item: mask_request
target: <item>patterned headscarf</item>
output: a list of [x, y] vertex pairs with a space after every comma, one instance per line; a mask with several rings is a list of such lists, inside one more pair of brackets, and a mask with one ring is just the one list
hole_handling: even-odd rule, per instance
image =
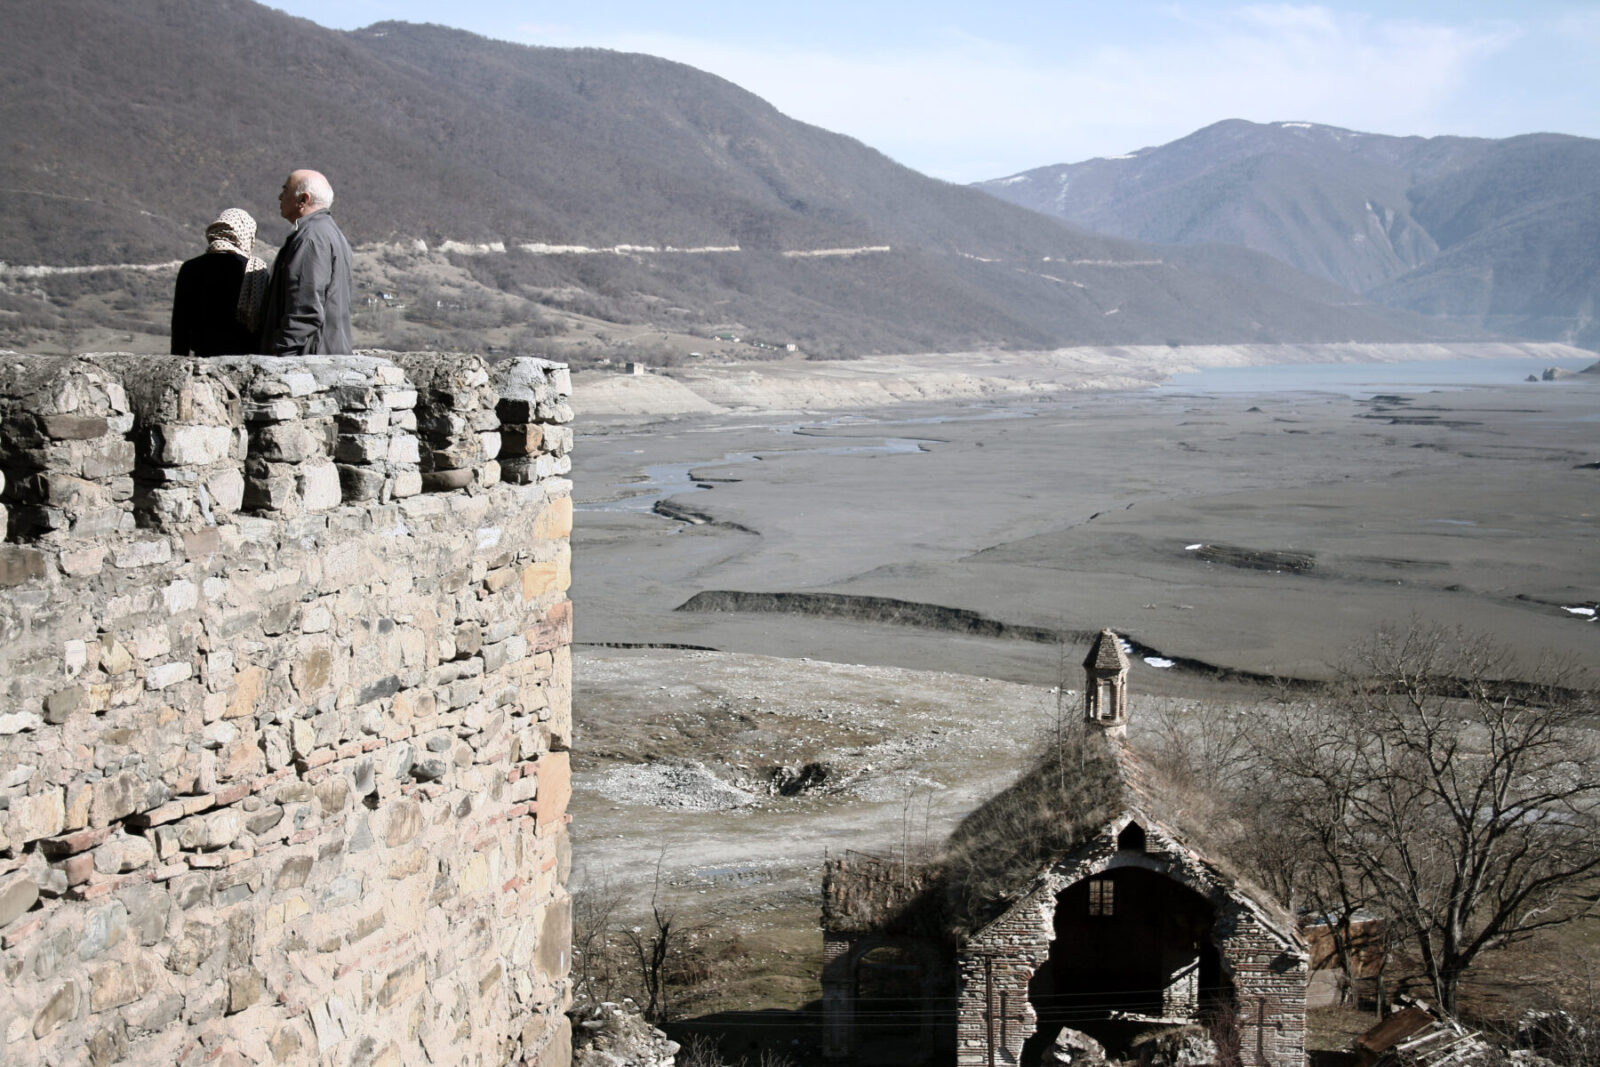
[[250, 255], [257, 227], [254, 218], [242, 209], [230, 208], [221, 212], [216, 220], [205, 230], [208, 252], [227, 252], [241, 255], [247, 259], [236, 308], [236, 319], [253, 333], [258, 331], [269, 277], [268, 270], [263, 260]]

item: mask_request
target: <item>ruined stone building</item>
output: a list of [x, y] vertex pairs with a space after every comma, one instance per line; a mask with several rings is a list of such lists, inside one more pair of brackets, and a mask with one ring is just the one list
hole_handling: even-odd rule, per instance
[[955, 1062], [965, 1067], [1037, 1063], [1063, 1029], [1092, 1035], [1114, 1056], [1133, 1057], [1138, 1041], [1160, 1032], [1202, 1029], [1246, 1067], [1302, 1067], [1308, 957], [1288, 913], [1196, 848], [1174, 814], [1182, 811], [1125, 741], [1128, 662], [1114, 633], [1102, 631], [1087, 654], [1083, 723], [1035, 767], [961, 823], [939, 859], [921, 867], [856, 854], [830, 861], [824, 877], [824, 1050], [834, 1062]]
[[541, 1064], [566, 1064], [570, 911], [567, 893], [570, 700], [568, 372], [554, 363], [428, 354], [300, 359], [0, 355], [0, 1006], [0, 1064]]

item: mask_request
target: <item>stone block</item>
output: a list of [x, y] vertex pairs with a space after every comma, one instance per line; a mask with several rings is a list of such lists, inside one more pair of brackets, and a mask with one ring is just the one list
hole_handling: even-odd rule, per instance
[[146, 784], [136, 771], [125, 770], [94, 783], [90, 814], [90, 824], [97, 827], [106, 826], [141, 809], [146, 795]]
[[566, 751], [546, 753], [539, 761], [537, 767], [538, 781], [535, 806], [539, 826], [543, 829], [548, 825], [561, 822], [561, 817], [565, 814], [571, 795], [570, 758]]
[[123, 644], [110, 634], [103, 634], [100, 639], [101, 650], [100, 655], [101, 668], [109, 675], [114, 677], [126, 673], [134, 668], [134, 658]]
[[227, 1014], [235, 1014], [245, 1010], [260, 1000], [266, 989], [265, 977], [258, 970], [246, 967], [234, 970], [228, 974], [228, 1001]]
[[161, 690], [188, 679], [193, 676], [193, 665], [186, 661], [174, 661], [148, 668], [145, 677], [145, 685], [148, 690], [155, 691]]
[[537, 1067], [572, 1067], [572, 1048], [571, 1019], [562, 1014], [557, 1019], [545, 1044], [538, 1054]]
[[386, 825], [383, 831], [384, 842], [389, 848], [400, 847], [410, 842], [420, 830], [422, 825], [422, 809], [414, 799], [404, 797], [391, 802], [386, 806], [385, 819]]
[[202, 815], [192, 817], [178, 823], [179, 841], [185, 849], [212, 851], [230, 846], [244, 831], [242, 814], [233, 808], [224, 808]]
[[423, 472], [421, 476], [421, 484], [424, 491], [431, 492], [443, 492], [459, 490], [473, 484], [474, 479], [473, 470], [469, 469], [451, 469]]
[[257, 428], [251, 436], [251, 455], [277, 463], [298, 464], [322, 453], [322, 443], [302, 421], [265, 424]]
[[305, 510], [315, 512], [338, 507], [342, 501], [340, 481], [336, 465], [330, 462], [304, 464], [301, 468], [298, 477], [298, 488]]
[[242, 442], [238, 441], [235, 429], [230, 426], [169, 426], [157, 427], [156, 434], [160, 442], [157, 454], [160, 461], [168, 466], [207, 466], [231, 458], [243, 459]]
[[63, 790], [58, 786], [42, 792], [12, 798], [6, 820], [7, 835], [14, 843], [21, 844], [59, 834], [64, 828], [66, 811]]
[[205, 563], [217, 554], [221, 546], [220, 536], [215, 526], [202, 529], [182, 532], [181, 537], [185, 559], [195, 562]]
[[570, 587], [570, 564], [565, 558], [549, 561], [530, 564], [523, 569], [521, 577], [523, 598], [532, 601], [551, 593], [564, 591]]
[[341, 435], [365, 436], [370, 435], [387, 435], [390, 428], [390, 414], [385, 408], [381, 410], [341, 411], [335, 423]]
[[44, 432], [53, 440], [89, 440], [103, 436], [109, 431], [109, 425], [106, 419], [101, 416], [74, 414], [52, 414], [43, 416], [40, 420]]
[[401, 433], [389, 438], [387, 450], [383, 458], [390, 464], [403, 465], [412, 465], [420, 463], [420, 444], [418, 438], [411, 434]]
[[274, 878], [274, 890], [296, 889], [305, 885], [315, 862], [313, 856], [303, 855], [291, 857], [283, 862]]
[[172, 557], [172, 545], [169, 539], [162, 538], [153, 540], [136, 541], [120, 545], [114, 549], [112, 554], [114, 566], [124, 569], [135, 569], [169, 562]]
[[332, 615], [329, 607], [323, 603], [314, 603], [306, 606], [302, 613], [300, 625], [301, 632], [305, 634], [313, 634], [326, 632], [332, 625]]
[[[92, 545], [79, 548], [63, 549], [59, 558], [59, 563], [63, 572], [72, 577], [86, 577], [101, 573], [107, 550], [104, 546]], [[0, 586], [5, 583], [0, 579]]]
[[14, 871], [0, 876], [0, 929], [3, 929], [19, 918], [30, 909], [39, 898], [39, 887], [33, 876], [26, 871]]
[[242, 505], [245, 493], [245, 479], [242, 470], [234, 468], [216, 472], [208, 477], [203, 484], [205, 490], [209, 495], [217, 510], [226, 515], [237, 512]]
[[123, 942], [128, 933], [127, 908], [119, 901], [114, 901], [107, 905], [100, 907], [89, 913], [84, 923], [82, 936], [77, 945], [76, 954], [79, 959], [85, 961], [97, 958]]
[[300, 406], [286, 396], [277, 399], [253, 401], [244, 405], [243, 418], [248, 423], [266, 423], [283, 422], [300, 419]]
[[347, 502], [356, 503], [380, 499], [388, 476], [381, 470], [369, 467], [341, 463], [337, 465], [343, 499]]
[[48, 573], [47, 559], [43, 551], [14, 544], [0, 544], [0, 588], [16, 587], [30, 581], [44, 579]]
[[380, 436], [369, 434], [340, 434], [337, 439], [334, 451], [334, 458], [341, 462], [355, 464], [369, 464], [385, 459], [389, 453], [390, 439], [387, 434]]
[[106, 489], [96, 482], [60, 473], [34, 475], [22, 480], [20, 487], [22, 498], [54, 508], [61, 508], [70, 513], [79, 514], [93, 509], [106, 507], [111, 501], [110, 495]]
[[130, 474], [136, 466], [136, 450], [133, 441], [117, 436], [107, 436], [96, 441], [91, 445], [81, 445], [73, 450], [76, 461], [76, 469], [83, 477], [98, 481], [105, 481]]
[[292, 512], [298, 505], [298, 494], [295, 465], [282, 463], [268, 463], [253, 456], [246, 464], [246, 478], [244, 503], [250, 507], [268, 512]]
[[90, 1006], [92, 1011], [99, 1012], [129, 1004], [149, 993], [160, 979], [157, 967], [148, 957], [141, 953], [128, 962], [109, 963], [90, 971]]
[[533, 536], [539, 540], [563, 540], [569, 538], [572, 532], [573, 514], [572, 498], [569, 494], [549, 500], [538, 514], [533, 529]]
[[395, 472], [391, 494], [396, 500], [416, 496], [423, 491], [422, 473], [418, 470], [404, 470]]
[[164, 607], [170, 616], [194, 609], [199, 604], [199, 589], [194, 583], [184, 579], [179, 579], [162, 587], [160, 591]]
[[426, 960], [419, 956], [408, 963], [390, 972], [376, 994], [376, 1001], [379, 1006], [386, 1009], [422, 991], [426, 985]]
[[545, 450], [553, 454], [563, 456], [572, 451], [574, 440], [573, 429], [569, 426], [550, 426], [545, 428], [544, 443]]
[[316, 694], [327, 686], [331, 680], [332, 662], [332, 654], [327, 647], [316, 647], [308, 650], [296, 661], [291, 664], [291, 681], [302, 700], [310, 701]]
[[155, 848], [147, 839], [134, 835], [120, 834], [114, 836], [93, 851], [93, 861], [96, 872], [109, 875], [123, 874], [144, 868], [155, 861]]
[[0, 714], [0, 736], [8, 736], [39, 729], [43, 725], [45, 720], [40, 714], [33, 712], [8, 712]]
[[42, 1039], [52, 1032], [63, 1023], [76, 1019], [80, 1011], [82, 998], [77, 983], [71, 979], [59, 986], [35, 1017], [32, 1029], [35, 1039]]
[[556, 983], [566, 978], [570, 968], [572, 925], [571, 898], [563, 893], [546, 904], [540, 924], [540, 931], [533, 961], [537, 973], [547, 982]]
[[501, 430], [501, 454], [507, 457], [524, 457], [538, 454], [543, 449], [544, 429], [539, 423], [502, 425]]

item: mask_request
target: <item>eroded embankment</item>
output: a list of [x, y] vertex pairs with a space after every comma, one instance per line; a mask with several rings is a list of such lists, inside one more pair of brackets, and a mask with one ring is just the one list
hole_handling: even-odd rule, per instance
[[[688, 612], [734, 612], [796, 615], [882, 625], [890, 625], [974, 637], [1045, 644], [1082, 644], [1092, 640], [1098, 631], [1024, 625], [995, 619], [969, 609], [878, 596], [826, 593], [707, 590], [697, 593], [674, 610]], [[1229, 668], [1159, 650], [1123, 632], [1121, 636], [1129, 653], [1148, 660], [1163, 660], [1171, 669], [1189, 671], [1223, 680], [1284, 683], [1297, 686], [1314, 684]]]

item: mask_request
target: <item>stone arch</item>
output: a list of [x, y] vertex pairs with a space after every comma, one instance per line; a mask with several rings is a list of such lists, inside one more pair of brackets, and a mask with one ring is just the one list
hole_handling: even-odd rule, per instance
[[953, 990], [949, 989], [953, 976], [939, 946], [923, 938], [873, 936], [856, 939], [823, 967], [824, 1011], [828, 1017], [825, 1055], [831, 1060], [848, 1058], [856, 1062], [891, 1063], [924, 1063], [936, 1054], [942, 1032], [949, 1026]]
[[1033, 1065], [1063, 1027], [1083, 1031], [1100, 1040], [1114, 1055], [1125, 1054], [1130, 1038], [1151, 1024], [1199, 1022], [1234, 1008], [1237, 999], [1219, 940], [1219, 921], [1223, 916], [1216, 900], [1143, 853], [1143, 828], [1132, 822], [1118, 838], [1119, 857], [1071, 882], [1055, 893], [1050, 950], [1029, 981], [1028, 997], [1038, 1023], [1023, 1047], [1021, 1063]]

